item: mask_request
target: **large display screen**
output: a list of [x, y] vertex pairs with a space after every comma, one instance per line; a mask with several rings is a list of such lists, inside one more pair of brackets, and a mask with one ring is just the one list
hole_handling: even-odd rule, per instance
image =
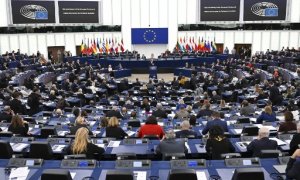
[[55, 23], [55, 4], [54, 0], [11, 0], [12, 17], [13, 23], [14, 24], [26, 24], [45, 23]]
[[98, 2], [96, 1], [60, 1], [58, 2], [59, 10], [59, 19], [60, 23], [99, 23], [99, 13]]
[[132, 44], [168, 44], [168, 28], [132, 28], [131, 32], [132, 38]]
[[285, 20], [286, 18], [286, 0], [264, 0], [266, 1], [258, 0], [245, 0], [244, 3], [244, 21], [254, 21], [273, 20]]
[[240, 0], [200, 0], [200, 7], [201, 11], [200, 16], [201, 21], [239, 21], [240, 5]]

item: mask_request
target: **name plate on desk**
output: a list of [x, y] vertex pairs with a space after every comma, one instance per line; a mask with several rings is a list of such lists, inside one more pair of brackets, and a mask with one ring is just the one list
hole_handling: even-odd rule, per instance
[[47, 141], [51, 144], [67, 144], [71, 143], [71, 138], [48, 138]]
[[16, 137], [14, 136], [10, 138], [10, 142], [13, 143], [21, 143], [24, 142], [22, 143], [27, 142], [34, 141], [34, 138], [32, 137]]
[[43, 159], [34, 159], [18, 158], [11, 158], [8, 163], [8, 167], [26, 167], [24, 166], [31, 167], [41, 167], [43, 163]]
[[147, 144], [148, 142], [148, 140], [146, 139], [124, 139], [123, 142], [124, 145], [134, 145], [143, 144]]
[[133, 169], [144, 168], [142, 169], [147, 168], [151, 168], [151, 160], [117, 160], [116, 163], [115, 168], [120, 169], [130, 169], [135, 168]]
[[206, 160], [204, 159], [190, 159], [188, 160], [171, 160], [171, 168], [174, 169], [178, 169], [195, 168], [206, 168]]
[[227, 167], [239, 167], [256, 166], [261, 166], [260, 161], [260, 159], [258, 158], [234, 158], [230, 159], [225, 159], [225, 163]]
[[79, 159], [81, 160], [75, 159], [63, 159], [61, 163], [61, 168], [94, 168], [96, 167], [97, 161], [95, 160], [89, 160]]
[[93, 144], [109, 144], [109, 142], [115, 140], [115, 138], [102, 138], [100, 139], [92, 139]]

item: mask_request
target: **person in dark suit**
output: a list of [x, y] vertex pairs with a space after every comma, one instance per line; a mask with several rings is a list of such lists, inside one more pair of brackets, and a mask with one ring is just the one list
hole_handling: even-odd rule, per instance
[[181, 130], [177, 132], [176, 133], [176, 138], [186, 138], [191, 137], [195, 138], [197, 137], [197, 133], [194, 131], [190, 129], [190, 125], [189, 121], [185, 120], [183, 122], [182, 120], [181, 126]]
[[231, 142], [224, 136], [224, 132], [221, 126], [215, 125], [216, 126], [212, 126], [209, 131], [209, 137], [206, 144], [206, 148], [205, 146], [207, 152], [210, 156], [211, 159], [221, 159], [221, 155], [227, 153], [231, 153], [235, 152], [235, 149]]
[[22, 94], [19, 92], [14, 92], [12, 96], [13, 96], [13, 99], [9, 102], [10, 106], [14, 112], [14, 113], [19, 114], [25, 114], [26, 108], [22, 103], [20, 100]]
[[294, 118], [292, 112], [288, 111], [285, 111], [284, 116], [285, 122], [280, 124], [278, 132], [285, 133], [289, 132], [290, 131], [295, 131], [297, 130], [297, 126], [295, 122], [294, 123]]
[[28, 122], [23, 120], [22, 116], [16, 115], [12, 117], [12, 120], [10, 126], [8, 127], [8, 131], [12, 132], [13, 134], [17, 134], [21, 136], [27, 136], [28, 134], [29, 127], [28, 126]]
[[287, 179], [293, 179], [300, 180], [300, 175], [299, 171], [300, 167], [300, 149], [297, 149], [290, 158], [287, 165], [286, 170]]
[[214, 102], [214, 104], [221, 100], [221, 96], [216, 93], [218, 92], [214, 91], [213, 90], [211, 100], [213, 104]]
[[4, 120], [9, 123], [11, 122], [13, 116], [15, 115], [14, 112], [10, 107], [11, 106], [5, 106], [3, 110], [4, 111], [0, 113], [0, 119], [1, 121]]
[[40, 104], [41, 96], [39, 93], [39, 90], [36, 86], [35, 88], [34, 86], [33, 91], [28, 97], [28, 99], [27, 103], [30, 108], [30, 114], [33, 115], [39, 112], [40, 110], [40, 106], [39, 108]]
[[257, 119], [256, 123], [262, 124], [264, 122], [262, 121], [269, 122], [275, 122], [276, 120], [276, 114], [272, 111], [272, 107], [270, 106], [266, 106], [264, 110], [261, 114]]
[[76, 126], [70, 127], [70, 135], [75, 135], [78, 129], [82, 128], [83, 127], [87, 129], [88, 129], [89, 133], [89, 135], [93, 135], [92, 131], [88, 128], [85, 118], [82, 116], [78, 116], [80, 117], [77, 117], [75, 125]]
[[203, 117], [206, 116], [210, 117], [213, 113], [213, 112], [210, 108], [210, 103], [208, 102], [209, 103], [205, 103], [204, 102], [203, 107], [197, 114], [197, 118]]
[[205, 135], [209, 132], [210, 128], [216, 125], [221, 126], [219, 127], [223, 128], [224, 133], [225, 132], [228, 132], [228, 129], [226, 121], [221, 120], [220, 117], [220, 113], [218, 112], [213, 112], [212, 116], [213, 118], [213, 120], [208, 121], [202, 132], [203, 135]]
[[251, 156], [256, 157], [260, 157], [261, 155], [261, 150], [276, 150], [277, 148], [277, 142], [269, 139], [269, 129], [266, 127], [261, 127], [259, 130], [258, 138], [254, 140], [247, 146], [247, 150], [248, 152], [254, 154]]
[[121, 119], [124, 117], [122, 115], [116, 106], [115, 106], [111, 109], [113, 110], [111, 110], [106, 113], [106, 117], [116, 117]]
[[161, 103], [157, 103], [156, 108], [158, 110], [154, 111], [153, 111], [152, 115], [158, 118], [167, 118], [167, 113], [164, 111]]
[[240, 110], [240, 114], [246, 116], [248, 116], [255, 113], [255, 110], [253, 106], [249, 104], [250, 103], [246, 100], [243, 100], [242, 105], [241, 103], [242, 108]]
[[110, 137], [118, 139], [123, 139], [129, 135], [123, 130], [123, 129], [119, 127], [119, 121], [116, 117], [112, 117], [109, 119], [108, 126], [107, 128], [106, 126], [106, 137]]
[[93, 144], [89, 142], [88, 137], [89, 139], [89, 131], [87, 128], [81, 127], [81, 129], [80, 127], [76, 133], [75, 138], [75, 139], [71, 146], [67, 149], [68, 154], [75, 154], [73, 155], [80, 154], [85, 154], [87, 159], [94, 159], [95, 157], [95, 155], [100, 155], [104, 153], [105, 151], [104, 149]]
[[187, 146], [186, 148], [185, 143], [182, 139], [182, 141], [176, 141], [176, 136], [173, 129], [171, 129], [166, 132], [164, 137], [158, 145], [155, 150], [157, 154], [175, 153], [187, 153], [188, 151]]
[[295, 150], [299, 148], [300, 140], [300, 123], [298, 123], [297, 126], [297, 133], [293, 135], [293, 137], [290, 143], [290, 153], [291, 155], [294, 151], [295, 153]]
[[270, 90], [269, 99], [272, 103], [274, 105], [278, 105], [282, 102], [283, 98], [277, 86], [271, 81], [269, 84], [270, 86], [269, 92]]

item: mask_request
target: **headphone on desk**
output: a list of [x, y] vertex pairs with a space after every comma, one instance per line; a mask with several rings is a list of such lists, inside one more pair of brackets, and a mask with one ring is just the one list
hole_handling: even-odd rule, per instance
[[209, 180], [222, 180], [222, 178], [218, 175], [210, 175], [209, 178]]

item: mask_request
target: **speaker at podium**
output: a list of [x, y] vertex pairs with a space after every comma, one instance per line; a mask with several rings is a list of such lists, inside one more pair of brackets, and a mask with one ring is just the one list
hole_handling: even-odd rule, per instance
[[157, 66], [153, 66], [153, 65], [149, 67], [149, 78], [156, 79], [157, 79]]

